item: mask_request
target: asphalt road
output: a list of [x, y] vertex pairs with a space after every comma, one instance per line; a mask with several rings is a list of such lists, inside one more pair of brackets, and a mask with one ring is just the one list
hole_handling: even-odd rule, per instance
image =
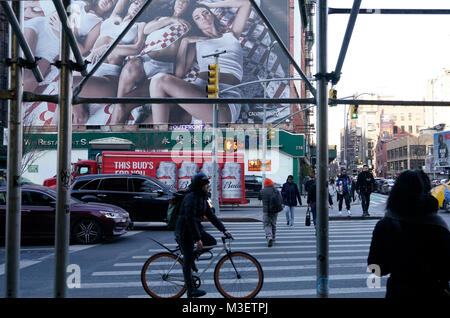
[[[259, 208], [240, 208], [224, 209], [220, 212], [220, 217], [226, 220], [225, 225], [236, 236], [231, 249], [248, 252], [256, 257], [263, 267], [265, 278], [263, 288], [257, 297], [270, 298], [316, 298], [316, 247], [314, 227], [304, 227], [305, 206], [296, 208], [296, 222], [294, 227], [287, 227], [284, 214], [279, 213], [277, 240], [272, 248], [267, 247], [260, 219], [261, 213]], [[68, 288], [68, 298], [148, 298], [140, 283], [140, 270], [147, 257], [162, 250], [151, 238], [174, 248], [173, 232], [168, 231], [162, 223], [139, 223], [136, 228], [125, 235], [96, 245], [71, 245], [69, 260], [72, 270], [68, 275], [69, 286], [74, 288]], [[368, 288], [367, 283], [370, 278], [366, 263], [372, 232], [377, 220], [356, 218], [361, 214], [361, 206], [355, 203], [352, 207], [353, 218], [337, 217], [330, 221], [329, 253], [330, 263], [329, 281], [330, 297], [349, 298], [383, 298], [385, 293], [386, 278], [382, 278], [378, 288]], [[20, 297], [53, 297], [54, 263], [54, 250], [51, 242], [39, 242], [31, 245], [23, 246], [21, 252]], [[208, 271], [202, 279], [202, 288], [208, 292], [206, 297], [215, 298], [221, 297], [215, 288], [212, 271]], [[376, 194], [373, 198], [370, 210], [371, 215], [381, 217], [384, 213], [385, 196]], [[0, 296], [5, 294], [5, 279], [4, 266], [5, 250], [2, 246], [0, 250]], [[221, 235], [210, 223], [205, 223], [205, 228], [218, 239]], [[441, 211], [440, 215], [450, 224], [450, 213]], [[245, 222], [237, 222], [238, 217], [254, 216]], [[337, 207], [330, 211], [330, 215], [338, 216]], [[200, 262], [198, 266], [200, 270], [204, 264]]]

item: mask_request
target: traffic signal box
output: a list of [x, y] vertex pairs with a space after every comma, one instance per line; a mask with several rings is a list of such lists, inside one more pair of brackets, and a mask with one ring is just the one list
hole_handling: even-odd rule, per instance
[[216, 64], [212, 64], [208, 65], [209, 72], [208, 73], [208, 84], [206, 88], [206, 90], [208, 94], [208, 98], [218, 98], [219, 90], [219, 63], [214, 63]]
[[[337, 90], [333, 88], [332, 87], [329, 91], [329, 99], [337, 99]], [[337, 106], [337, 104], [330, 104], [330, 107], [335, 106]]]
[[351, 105], [351, 113], [350, 111], [351, 115], [350, 114], [351, 118], [352, 119], [357, 119], [358, 117], [358, 109], [359, 105]]

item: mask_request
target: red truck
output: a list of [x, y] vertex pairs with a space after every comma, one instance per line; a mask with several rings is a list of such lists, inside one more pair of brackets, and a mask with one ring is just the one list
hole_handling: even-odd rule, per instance
[[[79, 160], [73, 164], [71, 177], [72, 181], [79, 176], [89, 174], [140, 174], [150, 176], [156, 178], [168, 186], [175, 190], [180, 190], [185, 189], [189, 186], [191, 178], [194, 174], [201, 171], [211, 178], [213, 173], [211, 153], [205, 152], [146, 152], [124, 151], [104, 151], [101, 156], [97, 156], [98, 161], [92, 160]], [[245, 170], [243, 154], [219, 154], [216, 169], [219, 176], [220, 176], [218, 188], [220, 195], [220, 202], [226, 204], [243, 204], [247, 203], [245, 195], [245, 185], [244, 178]], [[44, 180], [43, 186], [56, 187], [56, 177]]]

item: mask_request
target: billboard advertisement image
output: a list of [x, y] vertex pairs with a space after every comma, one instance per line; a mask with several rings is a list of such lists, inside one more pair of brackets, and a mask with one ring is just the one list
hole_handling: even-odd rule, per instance
[[[120, 97], [185, 98], [206, 97], [206, 88], [208, 77], [208, 65], [215, 63], [215, 57], [207, 56], [220, 51], [227, 51], [219, 56], [220, 80], [220, 98], [290, 98], [290, 89], [288, 81], [271, 82], [263, 85], [259, 83], [236, 88], [238, 84], [274, 77], [289, 77], [289, 61], [279, 48], [271, 47], [274, 39], [248, 0], [154, 0], [139, 17], [112, 52], [83, 86], [79, 97]], [[92, 0], [88, 1], [72, 1], [69, 11], [70, 24], [84, 59], [89, 62], [87, 69], [88, 73], [145, 4], [145, 0]], [[208, 104], [85, 104], [73, 106], [73, 125], [113, 125], [166, 124], [187, 125], [197, 122], [211, 123], [212, 119], [212, 106]], [[37, 83], [29, 69], [24, 73], [24, 90], [47, 95], [58, 94], [58, 84], [59, 70], [52, 64], [60, 59], [60, 21], [51, 1], [24, 1], [24, 34], [35, 56], [40, 58], [39, 66], [45, 78], [43, 83]], [[261, 123], [263, 118], [263, 104], [221, 104], [219, 108], [219, 121], [223, 123]], [[271, 1], [256, 1], [272, 23], [285, 44], [289, 47], [289, 0]], [[57, 105], [49, 102], [29, 102], [24, 105], [24, 124], [28, 126], [57, 126]], [[290, 114], [290, 104], [267, 105], [268, 123], [279, 120]], [[73, 72], [73, 88], [77, 87], [84, 77], [79, 72]]]
[[450, 131], [446, 131], [446, 132], [435, 133], [434, 136], [434, 166], [437, 167], [450, 167], [450, 156], [449, 152], [450, 144]]

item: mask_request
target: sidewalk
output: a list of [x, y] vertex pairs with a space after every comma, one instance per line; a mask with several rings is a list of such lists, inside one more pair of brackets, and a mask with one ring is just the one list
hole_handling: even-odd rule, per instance
[[[262, 203], [257, 199], [251, 198], [247, 204], [235, 205], [222, 205], [220, 208], [220, 212], [218, 215], [219, 219], [225, 222], [262, 222]], [[367, 220], [380, 219], [384, 216], [385, 210], [378, 211], [374, 209], [369, 209], [370, 217], [362, 217], [362, 211], [361, 202], [358, 200], [351, 203], [351, 208], [352, 216], [347, 218], [345, 207], [342, 212], [342, 216], [339, 216], [338, 212], [338, 208], [335, 204], [333, 209], [329, 209], [329, 221], [336, 221]], [[303, 205], [295, 208], [295, 213], [296, 219], [298, 218], [304, 221], [307, 209], [306, 200], [302, 196], [302, 201]], [[284, 218], [284, 212], [277, 213]]]

